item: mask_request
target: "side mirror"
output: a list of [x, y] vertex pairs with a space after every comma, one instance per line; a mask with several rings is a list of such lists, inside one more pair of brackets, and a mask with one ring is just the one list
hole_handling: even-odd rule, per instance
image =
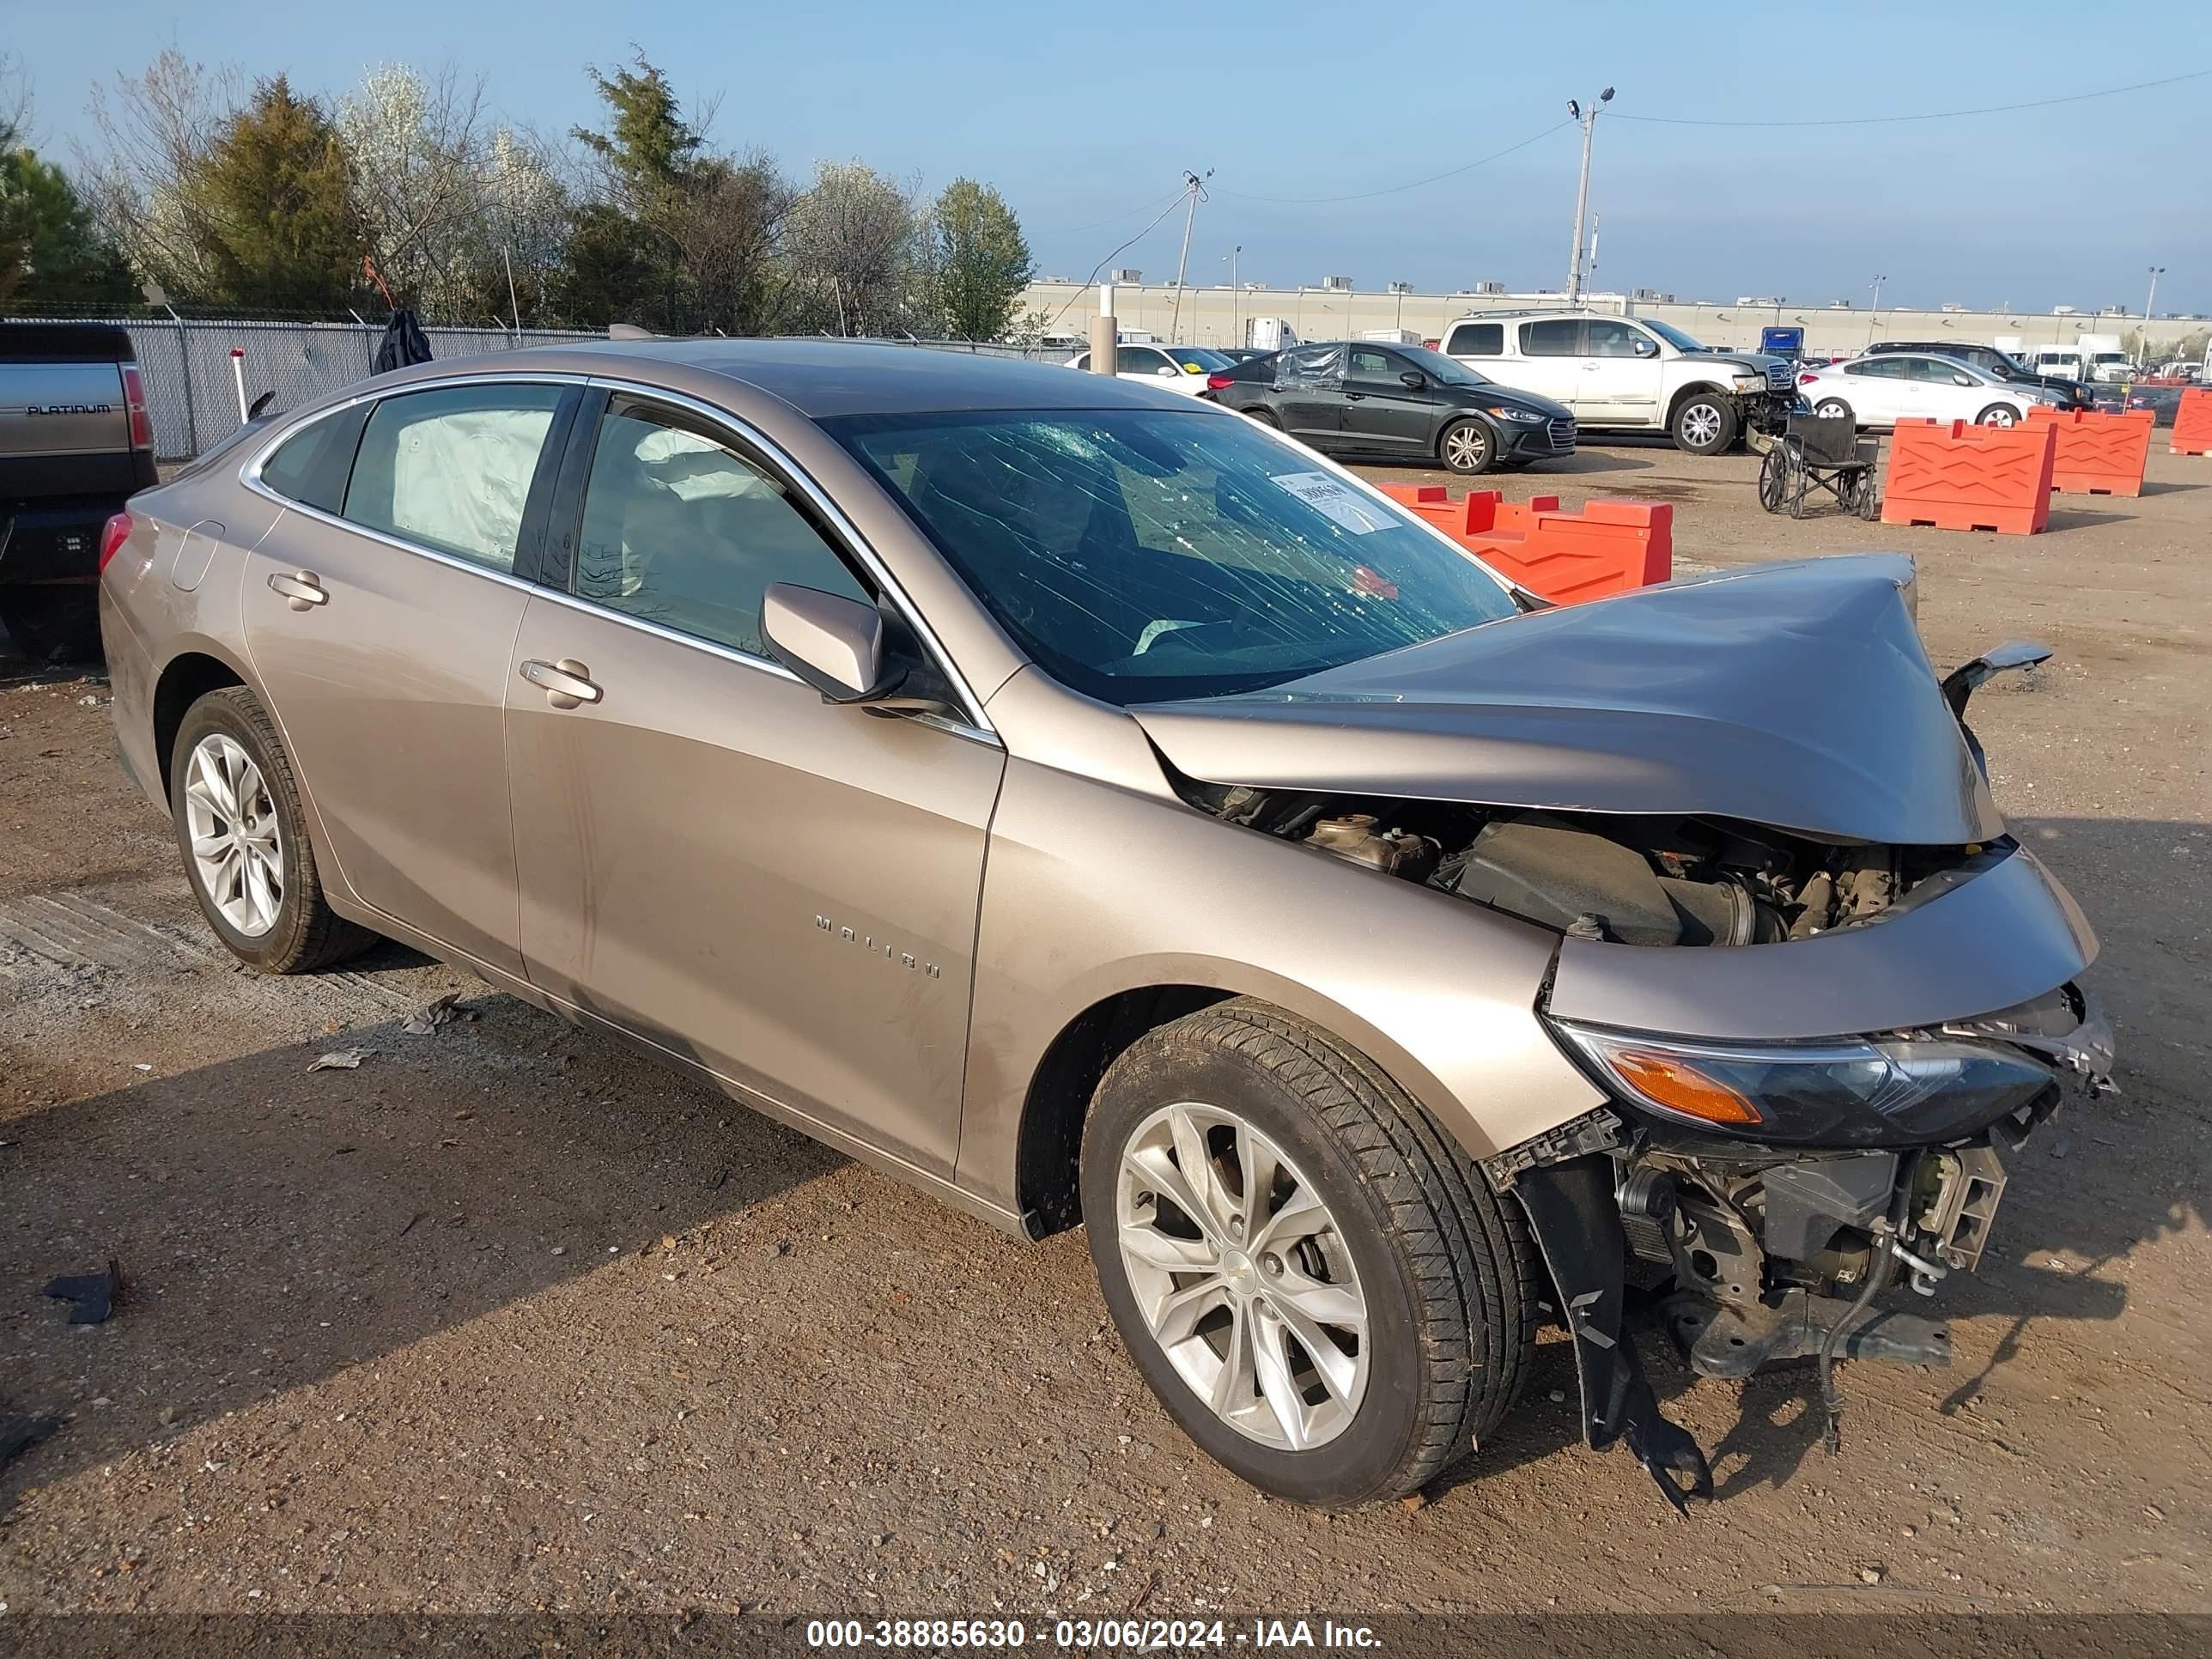
[[1401, 384], [1408, 389], [1417, 391], [1425, 387], [1427, 383], [1426, 376], [1419, 371], [1408, 369], [1401, 373], [1399, 378]]
[[831, 703], [854, 703], [877, 701], [896, 690], [905, 674], [904, 665], [886, 662], [883, 617], [876, 606], [792, 583], [771, 585], [763, 596], [761, 631], [770, 654]]
[[1647, 338], [1640, 337], [1634, 342], [1633, 349], [1636, 356], [1639, 357], [1650, 357], [1657, 355], [1658, 349], [1656, 343]]
[[1178, 378], [1182, 371], [1173, 365], [1164, 365], [1155, 371], [1159, 377]]
[[1973, 378], [1964, 374], [1955, 374], [1953, 377], [1953, 385], [1963, 387], [1971, 387], [1977, 384]]

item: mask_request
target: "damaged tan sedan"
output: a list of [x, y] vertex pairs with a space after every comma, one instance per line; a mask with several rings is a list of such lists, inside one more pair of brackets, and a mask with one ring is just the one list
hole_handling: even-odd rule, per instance
[[1626, 1297], [1647, 1291], [1698, 1371], [1729, 1377], [1788, 1356], [1946, 1361], [1943, 1327], [1877, 1299], [1975, 1265], [2004, 1185], [2003, 1153], [2111, 1065], [2109, 1038], [2076, 982], [2095, 945], [2075, 903], [2002, 826], [1963, 713], [1978, 680], [2039, 653], [2015, 647], [1937, 678], [1915, 634], [1911, 564], [1883, 555], [1774, 566], [1553, 610], [1345, 471], [1232, 413], [1114, 379], [920, 350], [830, 343], [644, 342], [532, 351], [398, 373], [247, 429], [109, 526], [100, 599], [123, 757], [170, 816], [209, 925], [241, 959], [275, 974], [317, 970], [386, 935], [463, 965], [522, 1000], [628, 1042], [1003, 1227], [1034, 1237], [1085, 1224], [1104, 1297], [1138, 1366], [1196, 1443], [1259, 1487], [1328, 1506], [1406, 1494], [1476, 1447], [1515, 1403], [1546, 1309], [1572, 1328], [1590, 1444], [1625, 1441], [1676, 1504], [1710, 1482], [1695, 1443], [1661, 1415], [1622, 1321]]

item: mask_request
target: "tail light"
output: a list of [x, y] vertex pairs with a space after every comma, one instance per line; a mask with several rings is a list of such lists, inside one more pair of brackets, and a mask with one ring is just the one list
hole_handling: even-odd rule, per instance
[[1217, 372], [1209, 374], [1206, 379], [1206, 388], [1210, 391], [1220, 391], [1233, 383], [1234, 377], [1231, 374]]
[[1816, 374], [1809, 372], [1801, 372], [1797, 377], [1797, 383], [1802, 386], [1815, 384], [1819, 378]]
[[1421, 343], [1425, 349], [1437, 350], [1440, 349], [1441, 343], [1440, 339], [1425, 339]]
[[106, 520], [102, 532], [98, 560], [98, 570], [103, 573], [115, 555], [129, 539], [133, 528], [133, 520], [128, 512], [118, 512]]
[[[153, 433], [141, 370], [134, 364], [125, 364], [120, 367], [129, 424], [131, 448], [149, 451], [153, 448]], [[126, 534], [129, 522], [125, 518]]]

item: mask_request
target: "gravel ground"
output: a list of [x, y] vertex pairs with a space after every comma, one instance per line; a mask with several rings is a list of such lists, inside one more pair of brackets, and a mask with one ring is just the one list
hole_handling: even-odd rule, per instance
[[[2141, 501], [2065, 501], [2035, 539], [1766, 519], [1752, 501], [1753, 461], [1620, 445], [1506, 488], [1672, 501], [1682, 562], [1711, 567], [1881, 546], [1919, 557], [1923, 629], [1940, 663], [2020, 633], [2046, 638], [2057, 659], [1976, 698], [2001, 804], [2083, 902], [2105, 943], [2094, 981], [2121, 1030], [2123, 1096], [2069, 1111], [2016, 1163], [1996, 1248], [1976, 1280], [1947, 1287], [1960, 1364], [1948, 1374], [1846, 1365], [1844, 1449], [1825, 1454], [1807, 1366], [1735, 1384], [1694, 1379], [1646, 1338], [1662, 1395], [1716, 1455], [1720, 1501], [1678, 1523], [1626, 1455], [1578, 1449], [1567, 1345], [1548, 1332], [1528, 1403], [1495, 1440], [1415, 1504], [1331, 1517], [1261, 1498], [1196, 1455], [1150, 1398], [1104, 1316], [1079, 1235], [1025, 1246], [426, 959], [389, 947], [336, 975], [275, 982], [234, 969], [196, 918], [167, 829], [114, 769], [102, 682], [0, 660], [0, 1411], [57, 1413], [60, 1428], [0, 1469], [0, 1604], [9, 1610], [621, 1612], [690, 1608], [813, 1615], [1479, 1610], [2208, 1611], [2212, 1349], [2203, 1316], [2208, 1150], [2208, 714], [2212, 463], [2156, 455]], [[112, 1321], [72, 1328], [40, 1286], [116, 1258], [127, 1284]], [[408, 1012], [451, 991], [460, 1017], [427, 1036], [402, 1029]], [[350, 1048], [358, 1068], [310, 1071], [318, 1055]]]

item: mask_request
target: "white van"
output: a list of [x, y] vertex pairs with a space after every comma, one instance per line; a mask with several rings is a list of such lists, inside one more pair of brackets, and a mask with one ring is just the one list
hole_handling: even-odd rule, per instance
[[2084, 379], [2082, 356], [2079, 350], [2070, 347], [2049, 346], [2037, 348], [2033, 362], [2029, 366], [2039, 374], [2056, 375], [2077, 380]]

